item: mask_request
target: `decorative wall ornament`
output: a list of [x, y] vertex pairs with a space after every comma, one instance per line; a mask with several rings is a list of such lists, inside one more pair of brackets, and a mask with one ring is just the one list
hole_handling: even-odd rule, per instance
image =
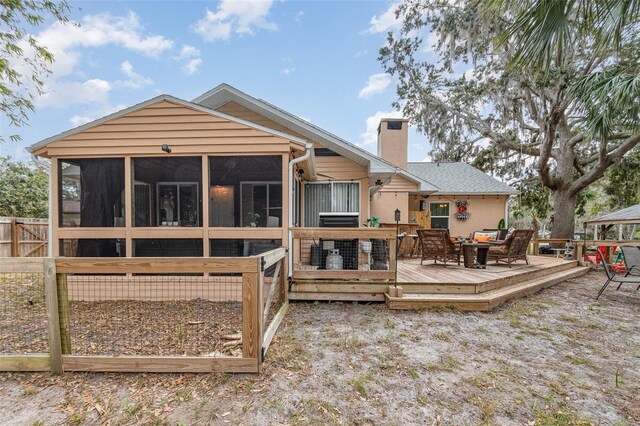
[[461, 221], [466, 221], [471, 215], [472, 214], [468, 211], [468, 207], [470, 203], [470, 202], [466, 200], [457, 200], [456, 203], [457, 209], [456, 218]]

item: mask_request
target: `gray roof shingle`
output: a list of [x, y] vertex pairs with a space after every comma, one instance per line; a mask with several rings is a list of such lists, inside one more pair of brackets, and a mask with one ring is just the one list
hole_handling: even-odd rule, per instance
[[640, 224], [640, 204], [637, 204], [599, 217], [586, 221], [586, 223], [600, 223], [604, 224], [622, 221], [638, 221]]
[[497, 194], [512, 195], [519, 194], [517, 190], [474, 167], [466, 163], [460, 162], [408, 162], [408, 169], [409, 172], [433, 184], [439, 188], [437, 193], [446, 194]]

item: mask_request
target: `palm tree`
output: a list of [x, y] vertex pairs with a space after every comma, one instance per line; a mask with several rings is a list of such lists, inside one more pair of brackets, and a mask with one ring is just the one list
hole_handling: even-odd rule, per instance
[[511, 66], [523, 69], [533, 69], [546, 74], [552, 69], [562, 68], [567, 62], [573, 60], [572, 52], [576, 41], [588, 37], [592, 42], [594, 71], [577, 78], [568, 89], [569, 96], [578, 101], [580, 107], [585, 114], [585, 125], [594, 135], [607, 139], [612, 137], [614, 119], [623, 124], [629, 132], [634, 133], [639, 130], [640, 96], [640, 43], [638, 35], [640, 23], [640, 0], [489, 0], [484, 3], [486, 12], [512, 17], [504, 33], [497, 42], [497, 47], [508, 47], [514, 51]]

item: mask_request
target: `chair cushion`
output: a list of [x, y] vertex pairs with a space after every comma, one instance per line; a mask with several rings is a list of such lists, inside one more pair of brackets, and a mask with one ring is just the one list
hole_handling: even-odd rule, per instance
[[475, 237], [474, 241], [479, 242], [487, 242], [491, 240], [491, 237], [487, 235], [480, 235]]

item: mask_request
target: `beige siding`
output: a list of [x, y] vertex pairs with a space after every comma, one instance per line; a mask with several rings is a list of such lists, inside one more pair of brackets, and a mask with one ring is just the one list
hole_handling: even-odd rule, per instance
[[216, 109], [218, 111], [248, 121], [294, 136], [303, 139], [307, 139], [306, 137], [294, 132], [288, 128], [265, 117], [251, 110], [233, 102], [230, 102]]
[[190, 108], [166, 101], [161, 101], [118, 118], [51, 143], [43, 150], [50, 156], [90, 156], [152, 154], [161, 155], [160, 145], [165, 143], [171, 145], [173, 155], [201, 153], [241, 153], [245, 152], [284, 153], [289, 151], [289, 141], [284, 138]]

